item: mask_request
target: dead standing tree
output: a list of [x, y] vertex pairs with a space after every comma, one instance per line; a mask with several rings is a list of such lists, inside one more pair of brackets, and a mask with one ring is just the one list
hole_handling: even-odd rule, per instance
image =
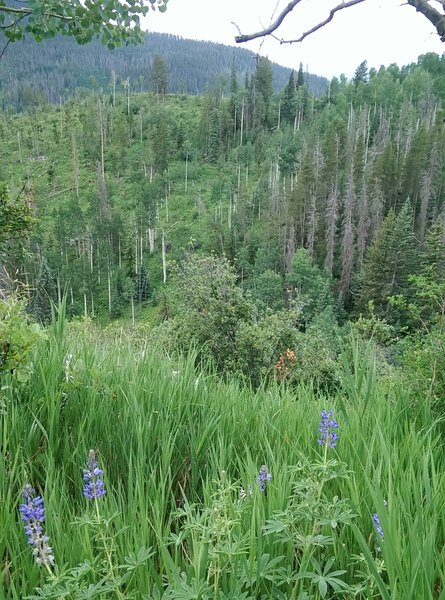
[[[281, 44], [289, 44], [301, 42], [307, 37], [328, 24], [335, 16], [337, 12], [365, 2], [367, 0], [352, 0], [344, 1], [332, 7], [328, 16], [295, 39], [285, 39], [281, 38], [277, 35], [278, 31], [283, 23], [302, 0], [292, 0], [280, 13], [274, 21], [267, 27], [259, 31], [248, 34], [242, 34], [238, 26], [234, 23], [238, 30], [239, 35], [234, 38], [237, 43], [244, 43], [256, 39], [268, 36], [275, 38]], [[433, 24], [441, 41], [445, 41], [445, 0], [406, 0], [406, 3], [414, 8]], [[443, 13], [437, 9], [441, 4]]]

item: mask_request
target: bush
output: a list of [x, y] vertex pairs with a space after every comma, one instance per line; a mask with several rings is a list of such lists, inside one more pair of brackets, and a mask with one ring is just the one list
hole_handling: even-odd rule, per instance
[[37, 323], [29, 323], [25, 310], [25, 302], [14, 297], [11, 297], [6, 300], [0, 300], [0, 376], [8, 372], [15, 376], [17, 380], [22, 382], [27, 380], [31, 369], [31, 352], [39, 340], [45, 337], [40, 327]]

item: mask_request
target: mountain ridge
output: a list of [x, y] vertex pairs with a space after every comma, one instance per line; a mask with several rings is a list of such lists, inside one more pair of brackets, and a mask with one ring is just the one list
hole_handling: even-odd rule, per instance
[[[35, 104], [65, 102], [78, 88], [108, 90], [114, 72], [120, 86], [128, 78], [133, 90], [150, 91], [150, 72], [154, 56], [159, 55], [165, 59], [168, 71], [168, 91], [172, 93], [202, 94], [208, 86], [217, 85], [224, 93], [228, 88], [232, 63], [236, 66], [239, 83], [254, 72], [259, 57], [249, 50], [201, 40], [193, 40], [170, 34], [148, 32], [144, 44], [140, 46], [127, 46], [111, 51], [96, 41], [80, 46], [74, 40], [60, 36], [39, 44], [28, 38], [9, 47], [0, 64], [1, 105], [4, 109], [10, 107], [14, 110], [22, 110]], [[285, 86], [292, 70], [272, 62], [274, 90], [278, 91]], [[327, 78], [311, 74], [306, 74], [308, 89], [317, 96], [325, 92], [328, 84]], [[295, 70], [300, 66], [296, 63]]]

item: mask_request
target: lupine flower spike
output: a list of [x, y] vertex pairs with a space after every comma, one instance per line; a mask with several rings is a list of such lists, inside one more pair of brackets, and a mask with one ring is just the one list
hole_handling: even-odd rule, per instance
[[100, 469], [96, 458], [96, 454], [94, 450], [90, 450], [89, 453], [86, 467], [83, 471], [83, 479], [86, 484], [84, 487], [83, 492], [84, 496], [89, 499], [95, 499], [104, 496], [106, 492], [103, 480], [103, 470]]
[[383, 542], [384, 539], [384, 532], [382, 527], [380, 521], [379, 517], [377, 513], [374, 513], [372, 517], [374, 524], [376, 530]]
[[19, 510], [25, 525], [24, 526], [25, 532], [28, 538], [28, 543], [32, 546], [34, 559], [37, 565], [49, 567], [54, 565], [54, 557], [52, 549], [49, 545], [49, 538], [44, 533], [43, 524], [45, 520], [45, 510], [42, 496], [37, 495], [31, 485], [27, 484], [24, 488], [22, 494], [25, 501], [20, 506]]
[[271, 480], [272, 478], [271, 474], [268, 469], [267, 465], [262, 465], [259, 472], [257, 479], [257, 482], [259, 486], [260, 491], [263, 492], [265, 491], [267, 482]]
[[339, 425], [337, 421], [333, 417], [333, 411], [321, 411], [321, 422], [319, 428], [321, 435], [320, 439], [317, 440], [320, 445], [327, 445], [331, 448], [335, 448], [338, 438], [338, 434], [333, 430], [338, 429]]

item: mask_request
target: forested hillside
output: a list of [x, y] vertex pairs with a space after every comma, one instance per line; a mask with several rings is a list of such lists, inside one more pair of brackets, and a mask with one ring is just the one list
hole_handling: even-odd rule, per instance
[[333, 79], [325, 96], [310, 94], [301, 71], [291, 74], [285, 87], [277, 94], [273, 92], [271, 63], [262, 58], [251, 78], [244, 79], [232, 68], [229, 94], [225, 97], [217, 87], [202, 96], [172, 95], [134, 92], [131, 86], [104, 95], [96, 92], [56, 107], [50, 106], [20, 115], [2, 115], [1, 179], [9, 183], [12, 197], [21, 194], [35, 210], [39, 222], [22, 258], [10, 251], [10, 264], [31, 290], [30, 311], [44, 323], [50, 318], [50, 304], [67, 292], [69, 314], [113, 319], [131, 313], [134, 322], [148, 319], [167, 346], [188, 348], [192, 342], [205, 345], [220, 371], [244, 373], [257, 383], [282, 361], [287, 362], [285, 351], [307, 343], [307, 364], [293, 368], [296, 378], [313, 374], [330, 381], [338, 347], [333, 332], [351, 317], [370, 333], [377, 327], [384, 342], [404, 338], [408, 332], [431, 331], [437, 326], [444, 269], [444, 195], [443, 144], [444, 58], [429, 54], [403, 69], [393, 66], [368, 73], [365, 64], [359, 66], [353, 81]]
[[[80, 47], [73, 39], [59, 36], [53, 40], [38, 43], [27, 37], [21, 43], [7, 49], [0, 63], [0, 105], [5, 109], [21, 110], [49, 102], [57, 104], [66, 100], [78, 89], [108, 92], [116, 85], [121, 90], [129, 81], [132, 91], [143, 92], [157, 90], [153, 79], [156, 69], [156, 56], [164, 61], [167, 74], [167, 88], [170, 93], [203, 94], [207, 87], [217, 87], [227, 92], [231, 68], [235, 64], [240, 77], [250, 76], [256, 68], [257, 56], [252, 52], [239, 48], [233, 48], [216, 43], [184, 39], [177, 36], [149, 32], [143, 45], [123, 47], [111, 51], [96, 41]], [[274, 91], [283, 89], [291, 70], [274, 63], [272, 67]], [[325, 92], [327, 85], [326, 78], [306, 73], [306, 80], [310, 91], [318, 95]], [[297, 61], [295, 69], [300, 67]]]
[[[159, 43], [196, 57], [202, 73], [184, 63], [181, 71], [164, 50], [126, 49], [110, 55], [94, 46], [79, 49], [73, 71], [70, 42], [38, 47], [14, 43], [9, 63], [1, 63], [3, 81], [0, 126], [0, 598], [7, 600], [57, 599], [138, 600], [328, 600], [443, 600], [445, 592], [444, 450], [445, 346], [445, 56], [425, 55], [415, 64], [370, 70], [364, 61], [351, 80], [335, 77], [323, 91], [315, 90], [301, 66], [274, 85], [274, 67], [267, 58], [244, 62], [232, 48], [224, 59], [216, 46], [159, 36]], [[34, 33], [45, 31], [45, 14], [30, 3], [40, 20]], [[76, 4], [81, 13], [86, 6], [97, 12], [97, 3]]]

